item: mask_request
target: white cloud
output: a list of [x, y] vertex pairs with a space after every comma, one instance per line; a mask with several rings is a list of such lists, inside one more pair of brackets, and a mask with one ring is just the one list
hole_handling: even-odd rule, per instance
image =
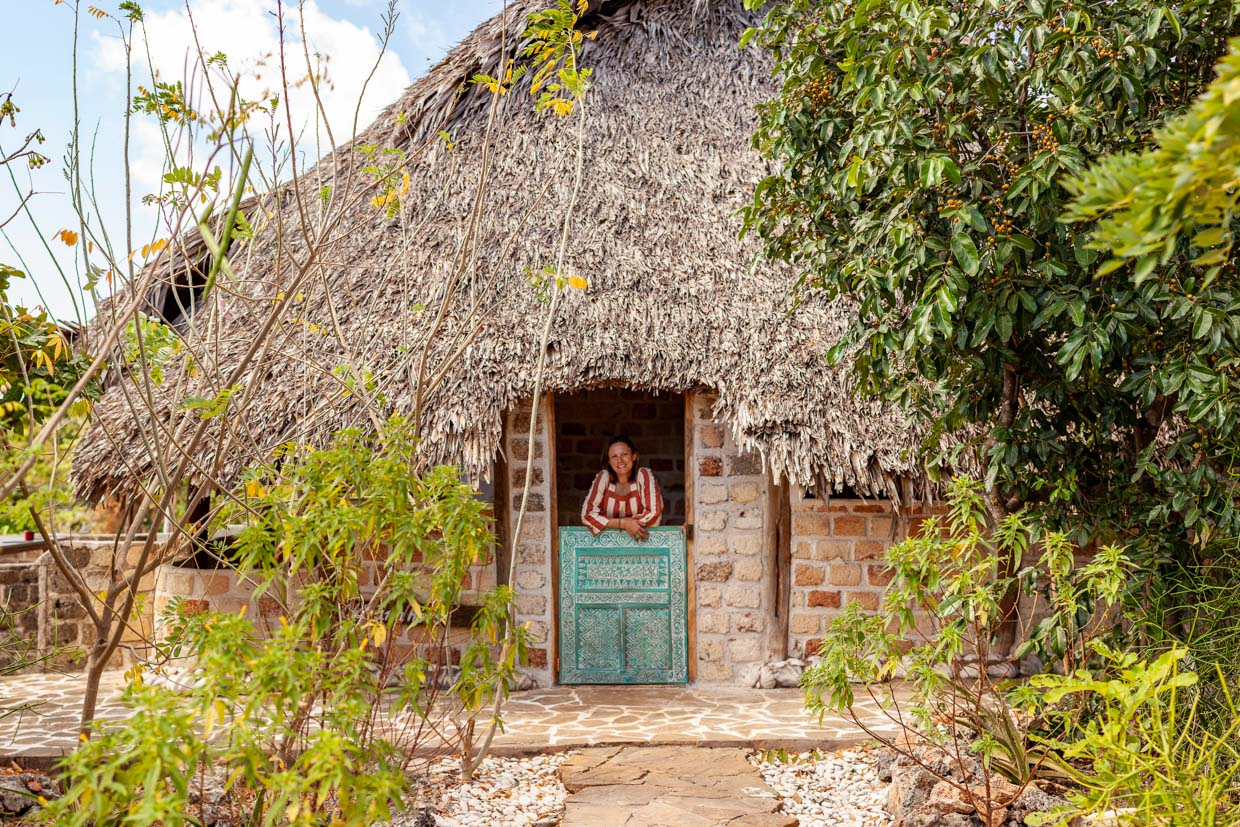
[[[206, 57], [223, 51], [231, 70], [240, 77], [240, 95], [250, 100], [266, 100], [277, 94], [293, 116], [294, 131], [300, 135], [300, 153], [313, 156], [328, 148], [325, 133], [320, 144], [315, 143], [316, 128], [322, 124], [309, 83], [303, 82], [309, 73], [307, 64], [325, 78], [320, 87], [323, 111], [338, 144], [352, 137], [357, 100], [380, 52], [376, 33], [371, 28], [328, 15], [312, 0], [305, 3], [301, 17], [295, 4], [284, 5], [285, 74], [291, 87], [285, 101], [279, 57], [281, 38], [275, 0], [195, 0], [191, 18], [184, 8], [146, 13], [142, 38], [135, 45], [135, 79], [147, 75], [146, 56], [149, 51], [150, 65], [162, 80], [186, 79], [192, 96], [205, 101], [205, 88], [195, 56], [199, 46]], [[381, 59], [357, 113], [357, 130], [364, 129], [385, 106], [395, 100], [411, 80], [398, 55], [389, 50]], [[151, 119], [140, 116], [135, 127], [135, 177], [148, 191], [156, 188], [165, 154], [162, 137]], [[99, 69], [115, 74], [125, 72], [124, 52], [119, 40], [96, 38]], [[194, 148], [180, 147], [177, 152], [178, 163], [187, 163]], [[282, 116], [280, 133], [287, 137]]]

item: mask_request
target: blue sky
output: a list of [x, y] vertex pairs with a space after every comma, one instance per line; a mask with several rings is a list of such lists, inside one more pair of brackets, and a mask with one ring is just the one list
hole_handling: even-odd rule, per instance
[[[33, 187], [29, 217], [22, 212], [2, 230], [0, 260], [26, 271], [32, 277], [14, 284], [11, 298], [28, 306], [45, 305], [62, 320], [91, 315], [76, 287], [82, 280], [71, 250], [50, 237], [63, 228], [76, 229], [78, 223], [68, 197], [63, 161], [72, 129], [72, 68], [74, 14], [71, 3], [52, 0], [3, 0], [6, 31], [5, 48], [0, 53], [0, 91], [15, 90], [14, 101], [21, 109], [16, 127], [0, 126], [0, 149], [11, 152], [27, 132], [40, 128], [47, 140], [40, 149], [52, 162], [34, 172], [13, 164], [18, 186], [0, 172], [0, 221], [19, 208], [20, 192]], [[84, 1], [78, 36], [78, 92], [84, 153], [93, 153], [94, 186], [100, 222], [114, 238], [122, 237], [124, 209], [122, 119], [125, 77], [114, 22], [89, 17]], [[190, 44], [187, 5], [208, 52], [224, 51], [232, 64], [260, 76], [256, 62], [274, 41], [273, 0], [140, 0], [147, 22], [152, 59], [164, 77], [179, 77]], [[398, 0], [399, 17], [393, 39], [363, 105], [362, 125], [393, 100], [403, 86], [431, 66], [474, 27], [501, 9], [503, 0]], [[315, 45], [330, 56], [328, 75], [337, 81], [341, 112], [373, 62], [387, 0], [306, 0], [306, 26]], [[138, 242], [154, 233], [155, 215], [137, 201], [157, 186], [157, 134], [150, 123], [135, 123], [130, 150], [135, 163], [134, 198]], [[116, 12], [120, 0], [88, 0], [105, 11]], [[135, 72], [135, 83], [150, 79], [144, 66]], [[297, 0], [286, 0], [285, 7], [297, 8]]]

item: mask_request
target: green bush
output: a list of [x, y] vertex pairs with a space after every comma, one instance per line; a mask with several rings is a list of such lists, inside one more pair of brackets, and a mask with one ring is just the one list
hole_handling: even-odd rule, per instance
[[[1020, 786], [1037, 776], [1067, 774], [1054, 752], [1030, 740], [1026, 723], [1019, 723], [1007, 696], [1007, 682], [991, 680], [986, 671], [1000, 626], [1012, 620], [1009, 596], [1016, 589], [1046, 595], [1048, 613], [1025, 646], [1048, 660], [1079, 661], [1087, 641], [1103, 629], [1098, 611], [1119, 594], [1125, 575], [1126, 563], [1120, 550], [1105, 548], [1087, 567], [1074, 567], [1071, 544], [1061, 535], [1037, 535], [1022, 514], [1009, 515], [991, 531], [982, 483], [958, 478], [949, 488], [950, 509], [945, 521], [928, 520], [919, 533], [888, 550], [888, 562], [895, 574], [879, 613], [866, 614], [853, 605], [832, 622], [820, 648], [821, 662], [804, 673], [803, 682], [811, 712], [848, 711], [855, 698], [854, 682], [864, 684], [868, 693], [886, 695], [894, 705], [897, 695], [887, 682], [903, 667], [914, 693], [905, 710], [896, 705], [892, 718], [905, 729], [904, 743], [945, 744], [962, 732], [969, 734], [985, 773], [996, 772]], [[1024, 561], [1036, 550], [1040, 553], [1035, 562]], [[900, 750], [898, 742], [883, 738]]]
[[[525, 650], [525, 633], [508, 622], [512, 592], [505, 586], [490, 591], [475, 614], [457, 671], [450, 664], [448, 635], [469, 566], [482, 562], [491, 551], [487, 507], [450, 467], [421, 470], [408, 425], [394, 419], [374, 442], [348, 430], [324, 450], [286, 449], [271, 466], [253, 471], [224, 520], [245, 520], [237, 541], [238, 571], [255, 582], [255, 597], [273, 608], [269, 630], [242, 614], [191, 613], [178, 603], [168, 623], [168, 651], [197, 658], [196, 685], [186, 695], [144, 684], [140, 672], [126, 694], [137, 715], [120, 726], [102, 727], [65, 762], [68, 794], [47, 809], [55, 824], [181, 824], [195, 821], [188, 797], [193, 777], [216, 771], [251, 824], [368, 823], [388, 817], [409, 798], [409, 766], [418, 748], [454, 749], [437, 732], [472, 732], [475, 719], [489, 708], [497, 713]], [[466, 743], [466, 765], [473, 765], [472, 743]]]
[[[1045, 675], [1034, 678], [1034, 685], [1045, 693], [1045, 699], [1063, 720], [1066, 735], [1047, 744], [1083, 766], [1072, 775], [1083, 791], [1069, 794], [1072, 809], [1045, 818], [1042, 823], [1068, 824], [1074, 816], [1108, 814], [1121, 826], [1210, 827], [1240, 824], [1240, 775], [1240, 717], [1229, 694], [1226, 701], [1231, 713], [1227, 725], [1213, 731], [1198, 724], [1201, 705], [1197, 674], [1179, 669], [1187, 651], [1177, 646], [1151, 662], [1095, 644], [1111, 675], [1103, 679], [1084, 669], [1068, 676]], [[1067, 711], [1087, 703], [1095, 712], [1084, 719]]]

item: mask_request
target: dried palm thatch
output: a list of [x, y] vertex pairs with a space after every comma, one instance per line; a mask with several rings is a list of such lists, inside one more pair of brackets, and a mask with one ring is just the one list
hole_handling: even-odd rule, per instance
[[[915, 434], [899, 411], [859, 397], [844, 370], [829, 367], [824, 356], [846, 324], [848, 307], [811, 297], [792, 310], [793, 272], [761, 262], [756, 243], [738, 240], [738, 212], [768, 168], [750, 145], [757, 105], [775, 90], [765, 56], [736, 46], [749, 18], [738, 0], [596, 0], [586, 26], [599, 32], [582, 58], [595, 72], [586, 114], [586, 183], [578, 199], [568, 261], [570, 271], [589, 280], [588, 290], [569, 290], [558, 307], [544, 388], [554, 393], [607, 385], [676, 391], [707, 387], [718, 392], [717, 414], [730, 423], [740, 445], [760, 452], [771, 471], [794, 482], [899, 496], [927, 489]], [[410, 188], [395, 219], [376, 213], [359, 219], [273, 332], [270, 349], [242, 380], [256, 400], [223, 453], [210, 441], [195, 462], [226, 481], [288, 439], [321, 444], [335, 428], [369, 424], [358, 394], [347, 393], [330, 369], [353, 353], [371, 373], [389, 411], [413, 408], [417, 358], [467, 224], [481, 162], [479, 144], [492, 96], [463, 82], [478, 71], [497, 75], [505, 38], [510, 55], [526, 15], [549, 0], [517, 0], [504, 27], [498, 17], [480, 26], [359, 137], [358, 144], [410, 148], [445, 129], [454, 140], [412, 161]], [[553, 263], [569, 191], [575, 137], [549, 114], [536, 114], [528, 95], [512, 93], [501, 100], [490, 182], [462, 296], [483, 296], [479, 334], [425, 403], [424, 443], [433, 460], [460, 463], [471, 474], [486, 476], [498, 451], [503, 413], [532, 396], [544, 306], [524, 275]], [[233, 256], [240, 283], [215, 291], [188, 324], [187, 341], [211, 344], [194, 369], [168, 368], [155, 418], [129, 413], [116, 386], [104, 398], [78, 453], [74, 469], [79, 494], [91, 501], [134, 494], [136, 482], [154, 476], [144, 433], [178, 418], [177, 399], [206, 395], [258, 333], [258, 308], [269, 307], [287, 284], [294, 241], [281, 251], [261, 233]], [[316, 171], [338, 174], [365, 161], [347, 147], [327, 157]], [[285, 191], [267, 209], [295, 222], [293, 198]], [[432, 342], [430, 375], [449, 358], [448, 346]], [[447, 317], [448, 332], [473, 324], [462, 310]]]

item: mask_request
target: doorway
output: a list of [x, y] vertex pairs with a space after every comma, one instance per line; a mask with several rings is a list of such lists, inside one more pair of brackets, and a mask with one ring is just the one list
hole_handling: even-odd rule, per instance
[[[657, 394], [621, 388], [601, 388], [555, 398], [554, 491], [557, 535], [554, 573], [557, 637], [557, 679], [562, 683], [684, 683], [691, 679], [688, 671], [690, 568], [686, 536], [686, 411], [684, 394]], [[661, 524], [645, 543], [634, 543], [623, 532], [607, 531], [595, 537], [582, 527], [582, 509], [610, 438], [620, 433], [631, 438], [639, 453], [639, 465], [650, 469], [659, 484], [665, 505]]]
[[601, 460], [608, 438], [618, 434], [627, 434], [637, 446], [641, 465], [650, 468], [659, 483], [664, 501], [663, 526], [681, 526], [685, 525], [685, 403], [683, 394], [642, 392], [623, 388], [602, 388], [555, 397], [556, 432], [555, 436], [557, 527], [580, 526], [583, 503], [595, 476], [601, 468]]

